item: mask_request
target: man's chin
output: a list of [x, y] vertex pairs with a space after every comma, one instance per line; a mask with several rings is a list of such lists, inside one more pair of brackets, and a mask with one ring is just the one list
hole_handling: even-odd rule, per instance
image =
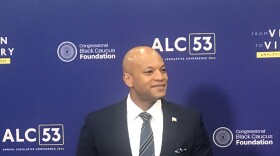
[[154, 95], [155, 99], [159, 100], [160, 99], [164, 98], [166, 94], [167, 93], [159, 93]]

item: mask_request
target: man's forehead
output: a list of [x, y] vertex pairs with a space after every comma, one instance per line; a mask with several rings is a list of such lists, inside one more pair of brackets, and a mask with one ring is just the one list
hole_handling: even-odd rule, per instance
[[136, 68], [140, 69], [147, 68], [162, 68], [160, 67], [164, 66], [164, 62], [162, 58], [159, 53], [155, 50], [149, 47], [138, 47], [131, 49], [125, 56], [123, 62], [123, 66], [124, 70], [128, 72], [136, 69]]
[[141, 67], [145, 69], [150, 69], [161, 68], [165, 67], [165, 65], [163, 61], [162, 63], [158, 63], [148, 64], [140, 64]]

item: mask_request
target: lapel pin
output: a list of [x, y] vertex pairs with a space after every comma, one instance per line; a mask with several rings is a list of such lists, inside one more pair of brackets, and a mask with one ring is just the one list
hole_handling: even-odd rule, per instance
[[177, 118], [176, 117], [172, 117], [172, 122], [177, 122]]

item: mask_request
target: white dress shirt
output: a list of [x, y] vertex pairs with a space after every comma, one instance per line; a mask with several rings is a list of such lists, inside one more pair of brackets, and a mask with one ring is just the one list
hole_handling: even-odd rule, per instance
[[[139, 156], [140, 139], [141, 129], [143, 121], [139, 115], [139, 114], [144, 111], [138, 107], [131, 99], [129, 93], [127, 100], [127, 120], [129, 137], [132, 154], [134, 156]], [[163, 116], [161, 104], [161, 100], [158, 100], [150, 109], [145, 112], [148, 112], [152, 117], [150, 122], [154, 137], [155, 156], [159, 156], [161, 151], [162, 142], [163, 126]]]

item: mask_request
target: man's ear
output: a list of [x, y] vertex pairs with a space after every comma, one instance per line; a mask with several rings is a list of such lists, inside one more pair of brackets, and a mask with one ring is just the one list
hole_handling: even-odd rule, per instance
[[130, 88], [134, 87], [133, 86], [133, 79], [131, 75], [132, 74], [127, 73], [123, 73], [123, 80], [126, 85]]

